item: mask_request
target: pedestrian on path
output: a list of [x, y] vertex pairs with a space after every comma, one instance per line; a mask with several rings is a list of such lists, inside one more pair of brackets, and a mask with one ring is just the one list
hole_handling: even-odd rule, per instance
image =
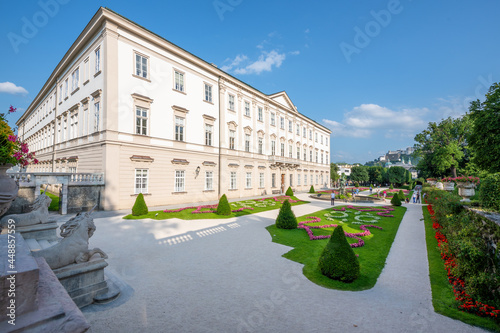
[[419, 203], [420, 203], [420, 194], [418, 191], [416, 197], [416, 202]]
[[416, 203], [416, 193], [415, 191], [412, 195], [412, 202], [415, 203]]
[[386, 200], [387, 194], [386, 190], [383, 191], [384, 203]]
[[336, 192], [332, 191], [331, 196], [331, 205], [333, 206], [334, 205], [335, 197], [335, 193]]

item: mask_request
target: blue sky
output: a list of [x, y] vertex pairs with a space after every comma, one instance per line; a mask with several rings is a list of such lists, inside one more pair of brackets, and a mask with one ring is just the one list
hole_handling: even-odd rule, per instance
[[57, 64], [100, 6], [105, 6], [158, 34], [209, 62], [213, 63], [268, 95], [285, 89], [301, 113], [332, 129], [331, 146], [332, 161], [365, 162], [374, 159], [387, 151], [412, 146], [415, 134], [426, 128], [429, 121], [436, 121], [449, 116], [456, 117], [465, 113], [471, 100], [482, 98], [491, 84], [500, 80], [499, 54], [500, 2], [496, 0], [465, 1], [461, 0], [427, 1], [410, 0], [370, 1], [273, 1], [227, 0], [143, 1], [137, 2], [113, 1], [44, 0], [40, 1], [2, 1], [0, 8], [1, 67], [0, 74], [0, 106], [5, 112], [12, 103], [22, 112], [8, 116], [12, 126], [41, 88]]

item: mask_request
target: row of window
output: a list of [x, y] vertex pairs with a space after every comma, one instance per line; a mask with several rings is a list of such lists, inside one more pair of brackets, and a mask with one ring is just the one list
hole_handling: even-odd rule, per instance
[[[135, 75], [140, 77], [148, 79], [149, 58], [146, 56], [135, 52]], [[185, 93], [185, 73], [181, 71], [174, 69], [173, 78], [174, 76], [173, 85], [173, 89], [177, 91]], [[213, 86], [207, 83], [204, 83], [204, 92], [203, 99], [208, 102], [212, 103]], [[235, 112], [235, 95], [228, 94], [228, 109]], [[244, 103], [244, 115], [251, 118], [251, 113], [250, 102], [245, 100]], [[257, 109], [257, 117], [258, 121], [264, 121], [263, 108], [259, 106]], [[276, 127], [276, 113], [272, 112], [271, 115], [271, 125]], [[281, 125], [281, 129], [285, 130], [285, 118], [280, 116]], [[321, 145], [324, 141], [328, 147], [328, 140], [321, 135], [320, 138]], [[289, 119], [289, 132], [293, 132], [293, 122]], [[300, 125], [296, 123], [296, 134], [300, 136]], [[313, 138], [312, 130], [309, 130], [309, 139], [312, 140]], [[303, 130], [303, 137], [306, 138], [306, 128], [304, 125]], [[315, 133], [315, 141], [318, 142], [318, 133]]]
[[[144, 193], [148, 193], [149, 175], [149, 169], [135, 169], [135, 194]], [[305, 172], [302, 179], [302, 174], [296, 174], [297, 186], [301, 186], [303, 181], [303, 185], [308, 185], [308, 178], [310, 181], [310, 185], [314, 185], [323, 184], [325, 180], [324, 174], [318, 175], [309, 175]], [[174, 177], [174, 192], [186, 192], [186, 182], [185, 178], [186, 174], [186, 170], [175, 170]], [[205, 171], [204, 186], [204, 191], [210, 191], [214, 190], [214, 176], [213, 171]], [[237, 171], [231, 171], [229, 180], [229, 190], [237, 190]], [[245, 172], [244, 184], [246, 189], [252, 189], [253, 185], [253, 172]], [[258, 188], [265, 188], [265, 173], [262, 172], [258, 174]], [[271, 188], [277, 188], [277, 173], [271, 173]], [[294, 186], [294, 174], [289, 174], [289, 186]]]

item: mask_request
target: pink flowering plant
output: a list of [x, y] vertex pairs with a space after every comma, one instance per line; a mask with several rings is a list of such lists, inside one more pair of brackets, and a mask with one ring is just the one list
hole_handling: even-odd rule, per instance
[[[38, 163], [34, 153], [29, 151], [28, 145], [22, 142], [18, 136], [14, 134], [12, 129], [7, 122], [5, 113], [0, 113], [0, 165], [12, 164], [13, 165], [20, 165], [25, 167], [31, 163]], [[10, 105], [7, 115], [16, 112], [16, 108]]]

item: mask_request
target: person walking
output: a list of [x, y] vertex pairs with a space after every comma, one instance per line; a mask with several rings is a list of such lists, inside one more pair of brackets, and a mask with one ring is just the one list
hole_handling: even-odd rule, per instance
[[416, 193], [415, 191], [412, 195], [412, 202], [415, 203], [416, 203]]
[[420, 203], [420, 194], [418, 191], [416, 197], [416, 202], [419, 203]]
[[384, 203], [386, 200], [387, 193], [386, 190], [383, 191]]
[[333, 206], [334, 205], [335, 197], [335, 193], [336, 192], [332, 191], [331, 196], [331, 205]]

